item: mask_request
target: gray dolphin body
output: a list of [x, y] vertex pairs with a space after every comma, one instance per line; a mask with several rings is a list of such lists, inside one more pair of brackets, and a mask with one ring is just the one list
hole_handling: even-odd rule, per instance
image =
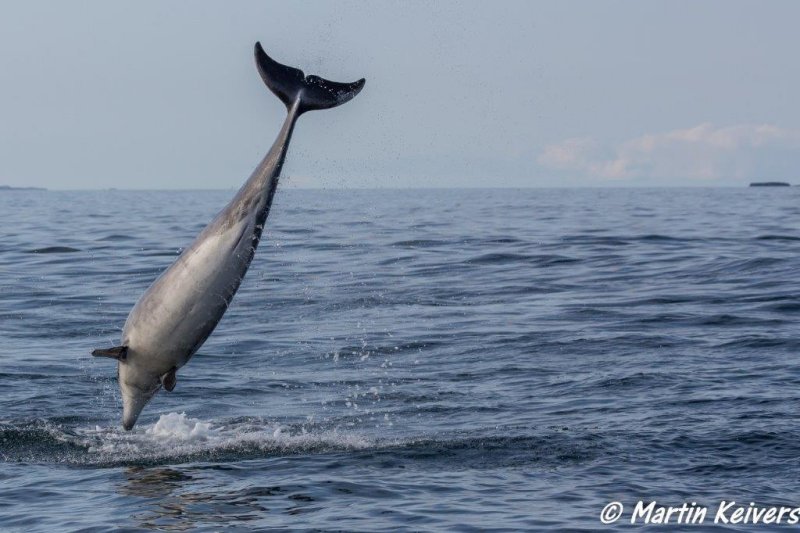
[[125, 323], [120, 346], [95, 350], [92, 355], [118, 359], [118, 379], [123, 400], [122, 426], [127, 430], [132, 429], [143, 408], [161, 387], [172, 392], [176, 383], [176, 371], [186, 364], [211, 334], [224, 314], [248, 269], [260, 239], [270, 208], [296, 120], [305, 111], [335, 107], [352, 99], [363, 87], [365, 79], [352, 83], [336, 83], [314, 76], [305, 76], [302, 71], [277, 63], [256, 43], [255, 54], [258, 70], [265, 83], [286, 105], [288, 114], [275, 142], [265, 157], [228, 205], [212, 220], [173, 264], [156, 279], [134, 306]]

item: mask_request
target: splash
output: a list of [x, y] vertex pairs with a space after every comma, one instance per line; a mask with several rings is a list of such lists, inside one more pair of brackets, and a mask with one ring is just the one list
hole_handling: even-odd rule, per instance
[[157, 439], [179, 441], [200, 441], [205, 440], [209, 437], [218, 432], [218, 430], [213, 430], [211, 423], [187, 417], [185, 413], [169, 413], [161, 416], [157, 422], [151, 427], [146, 429], [145, 433]]
[[0, 460], [15, 462], [54, 463], [102, 466], [149, 465], [198, 461], [219, 461], [223, 462], [301, 454], [325, 453], [350, 450], [358, 450], [379, 446], [378, 440], [365, 438], [348, 430], [340, 432], [337, 428], [323, 427], [310, 422], [300, 425], [284, 425], [258, 418], [210, 421], [192, 418], [183, 413], [163, 414], [153, 425], [138, 427], [128, 433], [117, 427], [82, 427], [72, 428], [42, 420], [17, 423], [0, 423]]

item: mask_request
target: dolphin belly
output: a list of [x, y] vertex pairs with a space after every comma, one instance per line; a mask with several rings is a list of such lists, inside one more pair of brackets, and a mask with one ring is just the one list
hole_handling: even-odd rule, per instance
[[165, 360], [159, 366], [166, 370], [172, 366], [182, 367], [202, 344], [220, 321], [245, 275], [248, 265], [247, 257], [250, 240], [247, 233], [252, 233], [252, 221], [243, 221], [223, 232], [216, 232], [214, 226], [209, 226], [209, 235], [204, 235], [183, 252], [181, 256], [146, 292], [137, 303], [130, 313], [123, 330], [123, 344], [132, 348], [137, 352], [158, 354], [157, 358]]

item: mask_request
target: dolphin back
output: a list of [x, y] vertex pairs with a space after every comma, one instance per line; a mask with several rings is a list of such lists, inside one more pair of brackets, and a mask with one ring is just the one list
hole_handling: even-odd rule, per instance
[[312, 110], [333, 108], [349, 101], [359, 93], [365, 84], [365, 78], [351, 83], [342, 83], [330, 81], [314, 75], [306, 76], [301, 70], [278, 63], [266, 54], [261, 45], [258, 41], [255, 45], [255, 57], [258, 70], [267, 87], [290, 109], [298, 102], [297, 115]]

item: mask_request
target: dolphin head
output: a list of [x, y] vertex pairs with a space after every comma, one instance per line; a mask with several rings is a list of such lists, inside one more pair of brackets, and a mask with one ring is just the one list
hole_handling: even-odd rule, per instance
[[120, 361], [118, 365], [118, 379], [123, 402], [122, 426], [127, 432], [133, 428], [142, 410], [152, 398], [160, 388], [161, 384], [158, 376], [141, 370], [129, 361]]

